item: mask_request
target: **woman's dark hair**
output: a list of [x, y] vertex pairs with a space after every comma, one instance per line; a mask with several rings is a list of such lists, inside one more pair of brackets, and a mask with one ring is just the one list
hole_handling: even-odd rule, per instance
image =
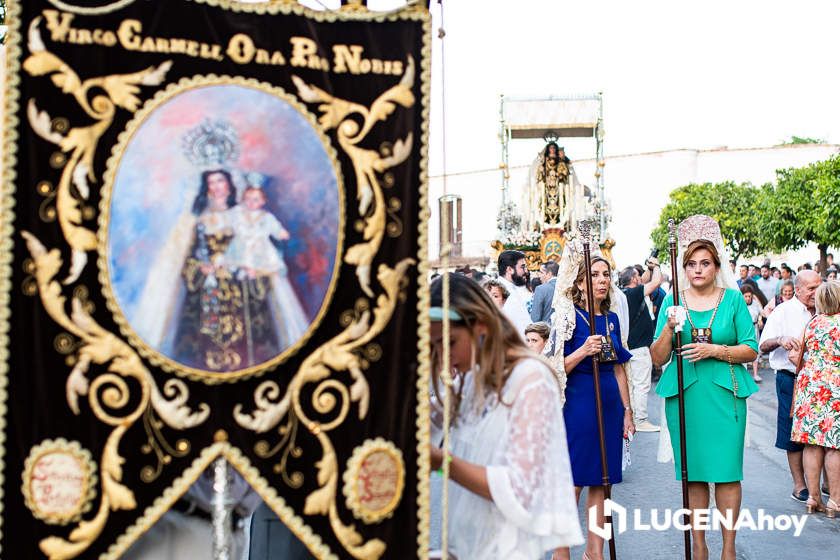
[[547, 143], [545, 147], [543, 152], [545, 156], [548, 156], [552, 147], [555, 149], [555, 155], [559, 157], [559, 145], [555, 142], [552, 141]]
[[[585, 281], [586, 270], [582, 263], [579, 269], [578, 274], [572, 286], [568, 291], [569, 296], [575, 306], [583, 310], [588, 311], [584, 292], [578, 288], [578, 284]], [[608, 290], [606, 298], [601, 302], [600, 311], [605, 317], [609, 313], [611, 304], [610, 295], [610, 291]], [[590, 262], [592, 266], [599, 262], [606, 264], [608, 271], [611, 275], [611, 267], [608, 261], [601, 257], [595, 255]]]
[[564, 153], [562, 161], [567, 164], [570, 162], [569, 157], [565, 156], [565, 152], [564, 148], [559, 146], [556, 142], [552, 141], [547, 143], [544, 149], [543, 154], [545, 157], [549, 157], [549, 152], [551, 147], [555, 147], [555, 156], [559, 158], [560, 156], [561, 149]]
[[236, 205], [236, 188], [234, 185], [231, 174], [227, 171], [223, 169], [216, 170], [210, 170], [202, 172], [201, 177], [201, 184], [199, 192], [195, 198], [192, 207], [192, 213], [197, 216], [201, 215], [207, 207], [208, 203], [208, 184], [209, 176], [215, 174], [222, 174], [226, 179], [228, 184], [229, 192], [226, 203], [228, 209]]

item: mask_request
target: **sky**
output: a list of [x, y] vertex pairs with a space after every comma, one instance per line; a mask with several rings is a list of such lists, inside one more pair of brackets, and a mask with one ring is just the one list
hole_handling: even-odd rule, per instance
[[[499, 95], [536, 96], [604, 92], [607, 155], [685, 148], [759, 146], [776, 144], [795, 135], [840, 142], [840, 78], [836, 70], [836, 57], [840, 47], [840, 2], [709, 1], [699, 2], [655, 1], [625, 2], [542, 0], [448, 0], [444, 2], [445, 62], [440, 64], [441, 40], [433, 40], [435, 96], [432, 114], [432, 175], [440, 172], [441, 113], [440, 86], [445, 77], [447, 166], [453, 172], [497, 166], [499, 157], [497, 134]], [[369, 1], [372, 8], [400, 6], [401, 1]], [[432, 7], [436, 30], [440, 25], [440, 6], [435, 2]]]
[[[825, 1], [778, 2], [753, 0], [688, 2], [674, 1], [444, 0], [443, 7], [444, 40], [437, 39], [442, 7], [434, 1], [433, 80], [429, 173], [434, 177], [443, 173], [444, 131], [448, 174], [498, 168], [501, 159], [498, 132], [499, 96], [540, 96], [604, 92], [605, 156], [685, 148], [774, 146], [795, 136], [818, 138], [831, 143], [840, 143], [840, 80], [836, 60], [840, 47], [840, 3]], [[529, 164], [539, 145], [516, 141], [511, 144], [510, 166]], [[594, 140], [566, 140], [567, 154], [574, 160], [594, 157]], [[402, 6], [401, 0], [370, 0], [372, 10]], [[305, 5], [337, 7], [339, 1], [305, 0]], [[605, 176], [607, 197], [611, 188], [608, 172]], [[486, 188], [500, 188], [497, 181]]]

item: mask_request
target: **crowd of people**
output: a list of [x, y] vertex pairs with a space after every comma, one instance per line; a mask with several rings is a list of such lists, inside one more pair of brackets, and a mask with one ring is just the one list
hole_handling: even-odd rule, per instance
[[[728, 259], [717, 222], [706, 216], [693, 216], [680, 224], [676, 279], [662, 270], [655, 251], [643, 263], [617, 270], [593, 248], [588, 277], [579, 241], [568, 240], [561, 260], [542, 263], [532, 280], [524, 253], [504, 250], [497, 258], [497, 275], [464, 268], [448, 274], [449, 299], [444, 302], [443, 277], [432, 279], [430, 316], [432, 435], [428, 453], [433, 471], [449, 464], [448, 549], [461, 560], [570, 558], [572, 546], [585, 545], [584, 560], [603, 560], [605, 543], [599, 532], [581, 526], [577, 508], [583, 498], [597, 525], [604, 528], [607, 488], [622, 482], [626, 448], [637, 432], [660, 432], [678, 480], [683, 476], [679, 394], [684, 397], [687, 488], [690, 510], [708, 510], [712, 495], [717, 509], [736, 518], [741, 508], [748, 398], [759, 390], [759, 360], [766, 356], [774, 373], [778, 409], [775, 446], [786, 452], [791, 478], [791, 498], [803, 503], [805, 512], [833, 519], [840, 511], [840, 282], [830, 276], [834, 269], [831, 254], [824, 276], [812, 267], [740, 266]], [[210, 480], [206, 474], [157, 526], [127, 553], [130, 558], [176, 557], [208, 533]], [[237, 500], [249, 506], [236, 515], [237, 555], [252, 558], [313, 558], [304, 545], [239, 478]], [[655, 390], [663, 402], [661, 426], [651, 422], [647, 406], [655, 372], [661, 372]], [[711, 556], [702, 527], [692, 527], [692, 558], [706, 560]], [[722, 526], [722, 560], [736, 559], [736, 531]], [[451, 402], [450, 445], [443, 449], [443, 405]], [[443, 351], [449, 352], [450, 375], [441, 372]], [[443, 317], [449, 320], [449, 340], [444, 340]], [[678, 358], [682, 364], [683, 387], [678, 384]], [[189, 546], [172, 548], [175, 541]]]
[[[603, 559], [604, 540], [593, 531], [582, 532], [576, 506], [585, 490], [587, 510], [594, 506], [600, 526], [604, 524], [605, 476], [611, 486], [622, 481], [622, 449], [636, 432], [658, 432], [669, 441], [677, 480], [682, 474], [678, 395], [684, 394], [689, 500], [691, 510], [708, 508], [713, 490], [717, 509], [739, 515], [748, 399], [759, 390], [759, 358], [766, 355], [775, 374], [778, 409], [776, 446], [786, 452], [793, 482], [791, 497], [804, 503], [807, 512], [836, 516], [840, 497], [840, 286], [831, 254], [824, 275], [812, 267], [738, 265], [729, 259], [716, 222], [707, 216], [693, 216], [679, 225], [678, 304], [668, 275], [662, 272], [655, 251], [643, 263], [616, 271], [594, 248], [588, 282], [581, 252], [570, 240], [560, 261], [542, 263], [536, 278], [530, 279], [525, 253], [504, 250], [497, 258], [497, 276], [465, 267], [449, 274], [450, 341], [442, 341], [443, 277], [432, 279], [431, 339], [435, 356], [450, 347], [453, 383], [444, 383], [439, 359], [433, 362], [433, 406], [440, 413], [442, 391], [454, 392], [451, 448], [441, 450], [439, 432], [434, 430], [430, 453], [433, 470], [448, 462], [450, 471], [449, 548], [459, 558], [541, 558], [549, 550], [557, 560], [570, 558], [570, 547], [585, 543], [584, 559]], [[656, 425], [648, 418], [648, 397], [655, 370], [661, 370], [655, 392], [664, 399], [663, 425]], [[692, 529], [693, 558], [710, 557], [702, 530]], [[735, 559], [735, 530], [723, 529], [722, 559]], [[681, 355], [684, 386], [678, 386], [677, 361]], [[601, 401], [601, 414], [596, 413], [596, 374]]]

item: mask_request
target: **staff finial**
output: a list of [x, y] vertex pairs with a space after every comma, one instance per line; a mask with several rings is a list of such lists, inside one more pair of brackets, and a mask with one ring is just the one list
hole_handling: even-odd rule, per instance
[[584, 219], [580, 221], [578, 226], [582, 240], [583, 244], [589, 245], [591, 236], [591, 225], [589, 220]]

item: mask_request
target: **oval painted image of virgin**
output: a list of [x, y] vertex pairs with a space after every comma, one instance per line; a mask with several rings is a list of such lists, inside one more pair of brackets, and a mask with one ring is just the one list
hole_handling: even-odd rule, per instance
[[184, 88], [160, 100], [138, 117], [121, 154], [112, 159], [106, 186], [100, 245], [106, 255], [105, 282], [110, 288], [111, 305], [125, 333], [150, 356], [178, 371], [217, 374], [249, 372], [281, 360], [302, 343], [328, 303], [337, 268], [342, 196], [334, 153], [312, 119], [279, 91], [248, 84], [228, 83]]

